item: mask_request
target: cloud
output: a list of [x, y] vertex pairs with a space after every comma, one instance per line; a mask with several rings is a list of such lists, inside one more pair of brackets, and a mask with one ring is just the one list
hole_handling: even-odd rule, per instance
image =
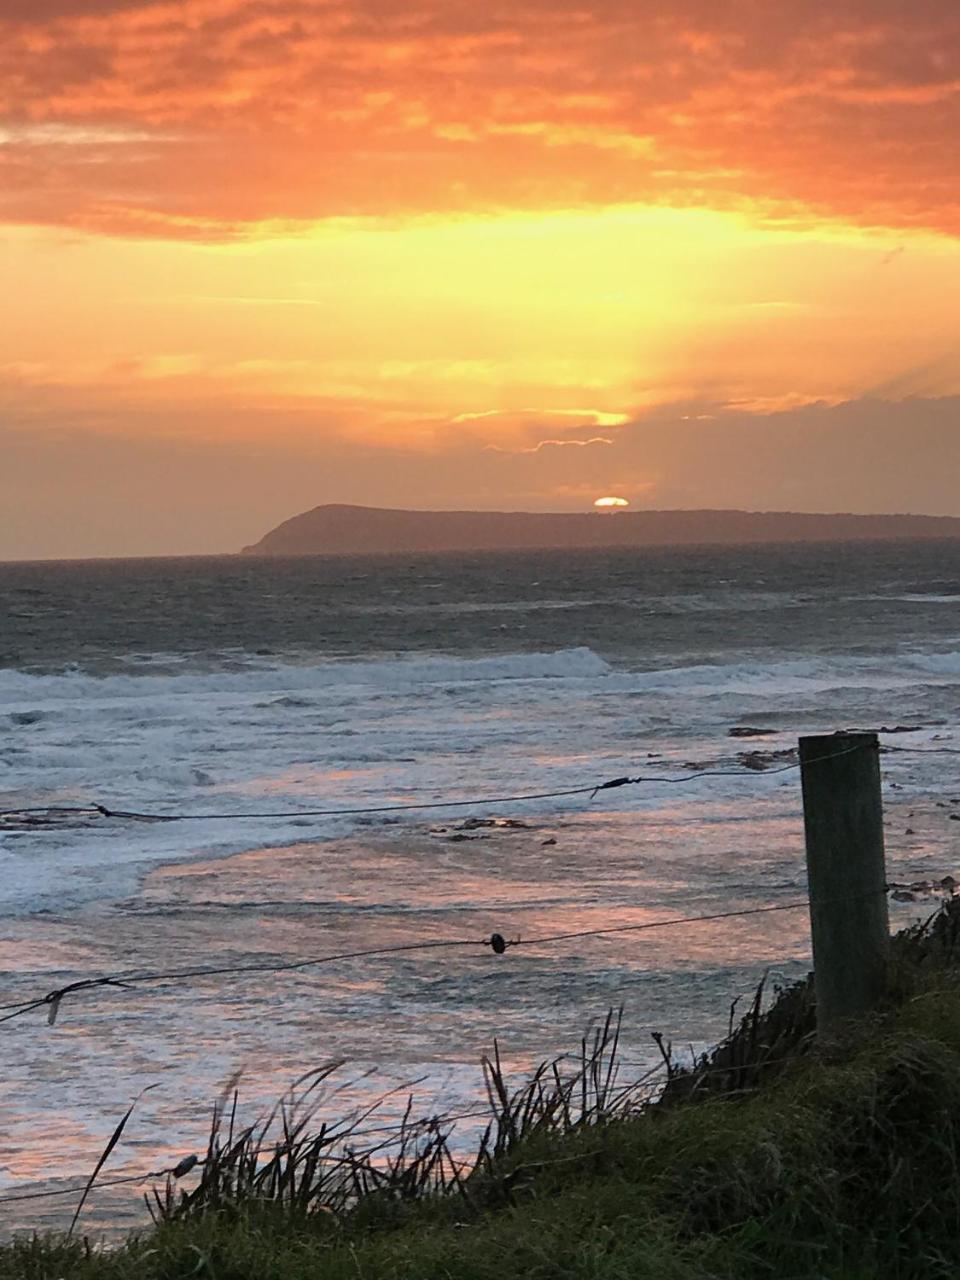
[[517, 410], [489, 410], [464, 412], [455, 416], [452, 422], [461, 423], [483, 421], [493, 424], [515, 424], [529, 420], [539, 422], [546, 418], [568, 418], [588, 422], [597, 427], [617, 427], [629, 421], [629, 415], [622, 413], [596, 409], [566, 408], [528, 408]]
[[486, 451], [517, 455], [522, 454], [536, 454], [548, 448], [584, 448], [597, 445], [610, 445], [614, 443], [612, 439], [604, 437], [592, 437], [588, 439], [553, 439], [541, 440], [532, 446], [514, 449], [505, 448], [495, 445], [486, 445]]
[[[71, 408], [50, 391], [48, 399], [0, 397], [0, 509], [4, 510], [0, 557], [178, 553], [234, 550], [296, 511], [329, 501], [432, 508], [586, 510], [600, 494], [613, 493], [630, 500], [631, 508], [744, 508], [758, 510], [960, 513], [960, 396], [896, 401], [863, 397], [836, 405], [809, 405], [772, 413], [751, 413], [718, 403], [662, 407], [626, 425], [602, 448], [546, 448], [517, 454], [486, 450], [477, 440], [457, 438], [429, 451], [376, 449], [339, 431], [333, 409], [313, 408], [314, 432], [303, 434], [301, 411], [275, 412], [269, 448], [257, 434], [261, 415], [256, 408], [131, 403], [110, 408], [93, 397]], [[186, 439], [180, 420], [193, 420], [200, 412], [207, 418], [203, 439]]]
[[712, 421], [698, 421], [696, 412], [678, 414], [665, 406], [621, 431], [611, 462], [628, 468], [641, 462], [659, 475], [656, 506], [699, 507], [709, 506], [777, 510], [878, 512], [913, 512], [960, 515], [960, 502], [951, 477], [960, 473], [960, 397], [885, 399], [866, 396], [836, 404], [814, 403], [769, 411], [726, 405], [701, 406], [713, 414]]
[[866, 394], [870, 399], [885, 400], [883, 399], [900, 400], [910, 397], [935, 396], [938, 389], [960, 366], [960, 350], [954, 349], [940, 357], [907, 367], [889, 375], [870, 388]]
[[464, 0], [427, 0], [413, 8], [358, 0], [192, 0], [189, 7], [166, 0], [136, 4], [95, 0], [8, 0], [0, 17], [0, 215], [4, 220], [71, 225], [106, 232], [202, 240], [241, 237], [265, 223], [299, 224], [337, 216], [391, 216], [484, 209], [547, 208], [637, 202], [745, 207], [960, 234], [960, 197], [950, 159], [960, 127], [960, 10], [953, 0], [843, 0], [810, 6], [681, 0], [665, 8], [658, 0], [531, 0], [479, 7]]

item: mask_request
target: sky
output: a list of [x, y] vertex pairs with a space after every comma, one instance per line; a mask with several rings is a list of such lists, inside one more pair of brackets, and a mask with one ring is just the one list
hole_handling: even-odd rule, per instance
[[324, 502], [450, 509], [588, 510], [598, 495], [623, 496], [635, 508], [711, 507], [960, 514], [960, 175], [960, 7], [955, 0], [587, 0], [329, 0], [2, 0], [0, 17], [0, 558], [233, 552], [291, 514]]

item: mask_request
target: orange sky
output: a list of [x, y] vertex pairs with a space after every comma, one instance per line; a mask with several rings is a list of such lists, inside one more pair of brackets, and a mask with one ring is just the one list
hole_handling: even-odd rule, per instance
[[583, 509], [600, 493], [623, 493], [635, 505], [960, 512], [960, 179], [960, 9], [955, 0], [712, 0], [389, 4], [343, 0], [180, 0], [5, 0], [0, 10], [0, 276], [4, 302], [0, 364], [0, 557], [232, 550], [303, 507], [332, 500], [433, 507]]

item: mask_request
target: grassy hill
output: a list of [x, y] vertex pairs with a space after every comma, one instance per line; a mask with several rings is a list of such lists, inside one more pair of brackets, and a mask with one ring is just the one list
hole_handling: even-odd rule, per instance
[[788, 542], [839, 542], [855, 540], [960, 538], [960, 518], [905, 515], [823, 514], [724, 510], [622, 511], [613, 514], [473, 511], [424, 511], [327, 504], [289, 518], [242, 551], [248, 555], [338, 555], [492, 551], [700, 545], [743, 545]]

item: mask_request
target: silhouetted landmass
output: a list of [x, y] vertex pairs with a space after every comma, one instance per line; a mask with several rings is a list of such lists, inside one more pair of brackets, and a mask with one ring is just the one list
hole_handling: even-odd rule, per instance
[[317, 507], [283, 522], [242, 553], [261, 555], [359, 554], [566, 548], [613, 547], [898, 539], [931, 539], [960, 538], [960, 518], [913, 515], [873, 515], [752, 512], [729, 510], [621, 511], [614, 514], [451, 511], [419, 511], [332, 504]]

